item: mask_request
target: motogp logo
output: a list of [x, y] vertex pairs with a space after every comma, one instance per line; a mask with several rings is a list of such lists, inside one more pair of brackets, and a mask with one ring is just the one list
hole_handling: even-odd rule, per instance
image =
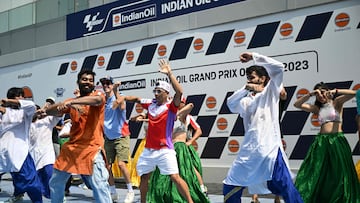
[[86, 24], [86, 29], [87, 27], [88, 31], [92, 31], [93, 26], [95, 26], [101, 24], [105, 20], [103, 19], [99, 19], [98, 21], [97, 17], [99, 16], [100, 12], [97, 12], [97, 14], [91, 17], [91, 14], [86, 15], [84, 18], [83, 23]]

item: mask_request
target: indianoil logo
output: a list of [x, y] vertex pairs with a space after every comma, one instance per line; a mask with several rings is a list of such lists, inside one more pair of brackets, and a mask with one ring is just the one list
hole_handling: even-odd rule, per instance
[[220, 130], [225, 130], [227, 128], [228, 124], [227, 120], [224, 118], [219, 118], [217, 121], [217, 128]]
[[31, 88], [27, 86], [25, 86], [22, 88], [24, 92], [24, 98], [28, 100], [33, 100], [33, 94]]
[[197, 51], [201, 50], [203, 48], [204, 44], [203, 40], [200, 38], [198, 38], [194, 40], [193, 45], [194, 49]]
[[309, 94], [309, 91], [307, 89], [303, 88], [304, 89], [301, 89], [297, 92], [296, 97], [298, 100], [301, 96], [302, 97], [307, 94]]
[[348, 25], [350, 21], [350, 18], [348, 14], [346, 13], [342, 13], [338, 14], [335, 18], [335, 25], [339, 27], [344, 27]]
[[126, 54], [126, 59], [128, 62], [132, 62], [134, 58], [134, 52], [132, 51], [128, 51]]
[[244, 32], [243, 31], [239, 31], [235, 33], [234, 38], [234, 42], [237, 44], [241, 44], [245, 41], [246, 37]]
[[160, 45], [158, 48], [157, 53], [158, 51], [158, 55], [162, 57], [163, 56], [167, 53], [167, 47], [164, 45]]
[[286, 37], [290, 35], [293, 31], [293, 26], [289, 23], [285, 23], [281, 25], [280, 30], [280, 34], [284, 37]]
[[114, 15], [113, 18], [113, 24], [120, 24], [120, 15]]
[[357, 90], [360, 89], [360, 84], [356, 84], [353, 88], [353, 90]]
[[97, 60], [97, 62], [98, 66], [102, 67], [105, 63], [105, 57], [103, 56], [99, 56]]
[[239, 142], [236, 140], [230, 140], [228, 143], [228, 148], [230, 152], [235, 153], [239, 151]]
[[141, 104], [137, 103], [135, 106], [135, 109], [137, 113], [142, 113], [143, 111], [143, 106], [142, 108]]
[[74, 73], [74, 70], [75, 72], [78, 66], [76, 61], [72, 61], [70, 67], [72, 72], [73, 71]]
[[311, 124], [316, 127], [320, 127], [320, 123], [318, 118], [318, 114], [312, 114], [311, 119]]
[[206, 101], [206, 105], [209, 109], [213, 109], [216, 105], [216, 101], [215, 97], [211, 96], [207, 98]]

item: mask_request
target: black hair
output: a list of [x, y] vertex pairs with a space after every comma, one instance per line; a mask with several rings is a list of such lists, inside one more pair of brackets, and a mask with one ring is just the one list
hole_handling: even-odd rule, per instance
[[15, 99], [16, 97], [20, 97], [20, 96], [24, 97], [24, 93], [25, 94], [23, 89], [18, 87], [13, 87], [9, 89], [7, 93], [7, 98], [10, 99]]
[[[7, 93], [7, 98], [10, 99], [15, 99], [17, 97], [24, 97], [25, 94], [23, 88], [15, 87], [13, 87], [9, 89]], [[8, 107], [14, 109], [19, 109], [19, 105], [17, 104], [6, 104], [1, 106]]]
[[266, 79], [264, 83], [264, 85], [265, 87], [270, 79], [270, 77], [267, 71], [263, 66], [254, 65], [252, 66], [251, 66], [247, 68], [246, 69], [246, 75], [251, 75], [252, 72], [255, 72], [257, 76], [261, 77], [264, 76], [266, 77]]
[[[322, 90], [326, 90], [326, 91], [330, 90], [330, 89], [327, 84], [323, 82], [321, 82], [317, 83], [314, 87], [313, 90], [318, 90], [316, 89]], [[316, 99], [314, 105], [318, 106], [319, 108], [322, 107], [323, 104]]]
[[95, 81], [95, 77], [96, 73], [91, 70], [84, 69], [86, 70], [82, 70], [78, 73], [77, 78], [77, 82], [80, 82], [81, 78], [81, 76], [85, 74], [90, 75], [92, 75]]

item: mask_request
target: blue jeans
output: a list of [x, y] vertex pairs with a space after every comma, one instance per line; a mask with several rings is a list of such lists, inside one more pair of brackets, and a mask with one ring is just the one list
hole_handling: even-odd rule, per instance
[[[109, 186], [108, 182], [109, 174], [107, 169], [101, 152], [96, 155], [93, 167], [93, 174], [89, 175], [81, 175], [90, 185], [92, 189], [95, 200], [95, 202], [100, 203], [107, 203], [112, 202]], [[54, 168], [53, 174], [50, 180], [50, 194], [52, 203], [56, 203], [63, 202], [64, 196], [65, 185], [71, 174], [65, 171], [61, 171]]]

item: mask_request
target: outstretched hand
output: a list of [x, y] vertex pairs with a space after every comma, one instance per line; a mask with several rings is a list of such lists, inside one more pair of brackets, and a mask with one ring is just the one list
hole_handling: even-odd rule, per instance
[[241, 56], [239, 57], [241, 62], [244, 63], [249, 61], [253, 59], [252, 53], [250, 52], [245, 52], [239, 55]]
[[168, 74], [171, 72], [171, 68], [169, 63], [170, 62], [164, 59], [161, 59], [159, 63], [160, 68], [159, 72], [160, 71], [161, 73]]

